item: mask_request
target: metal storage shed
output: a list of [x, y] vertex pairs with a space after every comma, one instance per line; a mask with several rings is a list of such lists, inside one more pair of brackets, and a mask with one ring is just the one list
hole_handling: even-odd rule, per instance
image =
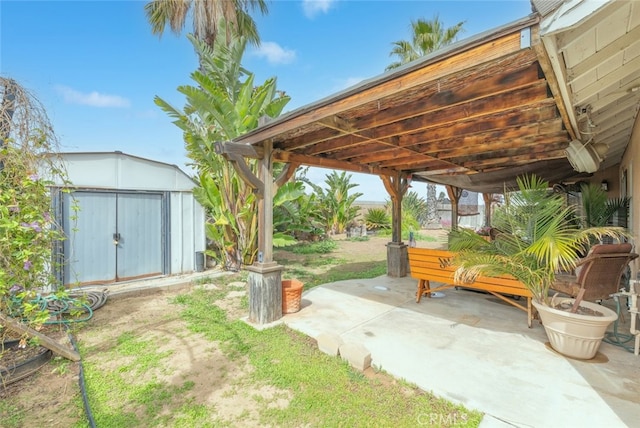
[[[53, 194], [57, 221], [64, 229], [67, 239], [57, 252], [64, 265], [58, 275], [66, 285], [106, 284], [165, 275], [188, 273], [204, 268], [204, 251], [206, 247], [204, 209], [194, 198], [192, 191], [195, 186], [194, 181], [177, 166], [129, 155], [121, 152], [98, 153], [64, 153], [60, 155], [70, 184], [57, 183]], [[63, 192], [61, 188], [68, 188], [73, 192]]]

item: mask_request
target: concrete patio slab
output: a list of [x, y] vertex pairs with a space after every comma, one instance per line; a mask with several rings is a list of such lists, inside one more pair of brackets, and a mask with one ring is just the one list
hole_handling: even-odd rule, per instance
[[[573, 360], [555, 353], [548, 345], [543, 327], [536, 321], [531, 329], [527, 328], [525, 313], [489, 295], [468, 290], [448, 290], [439, 298], [423, 299], [419, 304], [415, 303], [416, 280], [409, 278], [392, 278], [383, 276], [374, 279], [341, 281], [317, 287], [303, 294], [302, 308], [298, 313], [286, 315], [283, 319], [288, 326], [313, 337], [325, 332], [337, 333], [346, 341], [361, 344], [371, 351], [373, 365], [437, 395], [485, 413], [482, 427], [516, 426], [521, 427], [615, 427], [638, 426], [640, 413], [640, 357], [621, 347], [603, 343], [596, 358], [590, 361]], [[619, 332], [628, 332], [628, 326], [619, 323]]]

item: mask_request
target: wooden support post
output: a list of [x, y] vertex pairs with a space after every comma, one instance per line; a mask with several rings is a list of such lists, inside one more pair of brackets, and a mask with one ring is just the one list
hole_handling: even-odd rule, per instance
[[491, 193], [484, 193], [482, 194], [485, 207], [484, 218], [484, 225], [489, 226], [491, 226], [491, 204], [493, 200], [493, 194]]
[[453, 186], [447, 185], [446, 187], [448, 195], [451, 201], [452, 206], [451, 221], [451, 230], [456, 230], [458, 227], [458, 206], [460, 198], [462, 194], [463, 189]]
[[386, 244], [387, 250], [387, 275], [391, 277], [403, 277], [407, 276], [408, 270], [408, 246], [403, 243], [390, 242]]
[[264, 157], [259, 160], [259, 175], [263, 185], [263, 196], [258, 205], [258, 252], [258, 263], [263, 263], [267, 264], [273, 261], [273, 206], [274, 186], [272, 170], [272, 160], [271, 156], [272, 150], [272, 144], [269, 142], [265, 142], [263, 147], [264, 151]]
[[249, 294], [249, 322], [259, 325], [269, 324], [282, 318], [282, 271], [284, 267], [273, 262], [267, 264], [261, 263], [256, 263], [246, 268], [249, 272], [248, 278]]
[[[258, 256], [253, 265], [246, 268], [250, 272], [248, 277], [249, 289], [249, 322], [261, 325], [276, 321], [282, 317], [282, 277], [281, 273], [284, 268], [273, 261], [273, 198], [277, 188], [292, 177], [298, 164], [294, 163], [287, 166], [277, 180], [273, 180], [273, 144], [267, 140], [260, 149], [251, 145], [230, 142], [224, 143], [216, 143], [215, 148], [216, 153], [223, 155], [231, 163], [238, 174], [254, 191], [258, 200]], [[253, 173], [246, 163], [243, 157], [259, 158], [257, 177]]]
[[259, 161], [259, 175], [263, 191], [258, 204], [258, 261], [246, 268], [250, 271], [248, 278], [249, 288], [249, 322], [262, 325], [276, 321], [282, 317], [282, 266], [273, 261], [273, 198], [275, 191], [272, 168], [272, 146], [271, 142], [265, 142], [263, 148], [263, 156]]
[[408, 260], [407, 245], [402, 242], [402, 199], [404, 195], [409, 187], [410, 180], [408, 175], [404, 174], [398, 174], [394, 177], [386, 176], [380, 176], [387, 191], [391, 197], [392, 205], [392, 242], [387, 244], [387, 275], [393, 277], [403, 277], [407, 275]]

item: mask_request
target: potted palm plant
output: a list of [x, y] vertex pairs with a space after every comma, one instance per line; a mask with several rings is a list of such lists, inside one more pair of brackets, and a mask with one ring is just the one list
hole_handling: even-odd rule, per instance
[[591, 227], [604, 226], [610, 223], [613, 218], [617, 213], [622, 212], [625, 217], [628, 211], [630, 202], [630, 198], [626, 197], [615, 198], [609, 199], [606, 191], [596, 184], [591, 183], [584, 184], [580, 187], [583, 215], [582, 214], [583, 227]]
[[[474, 231], [461, 229], [451, 232], [449, 243], [450, 249], [456, 253], [455, 263], [458, 267], [455, 280], [462, 283], [473, 280], [477, 275], [496, 276], [510, 275], [520, 281], [533, 295], [532, 303], [538, 312], [552, 347], [558, 352], [574, 358], [589, 359], [595, 356], [608, 325], [617, 319], [617, 314], [603, 306], [577, 299], [558, 299], [550, 296], [549, 290], [559, 272], [570, 271], [576, 266], [579, 254], [585, 254], [593, 240], [599, 240], [606, 236], [615, 239], [622, 239], [628, 235], [621, 227], [583, 227], [576, 220], [575, 206], [567, 205], [562, 195], [550, 191], [549, 183], [535, 176], [518, 177], [518, 190], [513, 192], [505, 192], [505, 203], [495, 211], [492, 224], [499, 232], [493, 241], [488, 242], [479, 238]], [[585, 331], [586, 326], [596, 331]]]

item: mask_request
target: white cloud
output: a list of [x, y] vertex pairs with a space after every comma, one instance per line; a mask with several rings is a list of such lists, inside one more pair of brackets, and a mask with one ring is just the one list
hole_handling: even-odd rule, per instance
[[326, 14], [336, 0], [303, 0], [303, 7], [304, 15], [308, 18], [313, 18], [317, 15], [322, 13]]
[[61, 94], [65, 102], [72, 104], [88, 105], [94, 107], [110, 107], [125, 108], [130, 106], [130, 101], [126, 98], [119, 96], [100, 93], [95, 91], [88, 93], [84, 93], [63, 85], [57, 85], [55, 89], [60, 94]]
[[266, 58], [269, 63], [274, 64], [287, 64], [293, 62], [296, 56], [295, 50], [286, 49], [274, 42], [267, 42], [263, 41], [258, 48], [254, 51], [254, 55]]

